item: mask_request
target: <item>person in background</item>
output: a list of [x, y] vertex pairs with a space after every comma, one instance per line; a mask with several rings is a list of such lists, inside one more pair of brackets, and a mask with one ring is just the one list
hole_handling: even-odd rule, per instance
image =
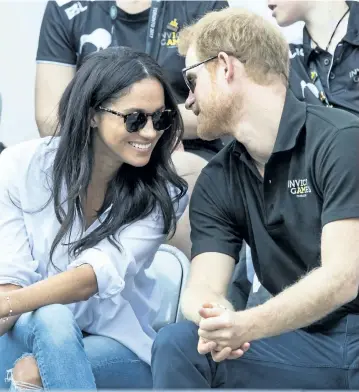
[[[201, 170], [212, 157], [224, 146], [220, 139], [213, 141], [203, 141], [198, 139], [196, 118], [191, 111], [185, 110], [184, 103], [189, 91], [183, 80], [181, 71], [184, 66], [184, 59], [178, 55], [178, 36], [180, 29], [196, 20], [209, 11], [218, 10], [228, 6], [227, 1], [170, 1], [132, 0], [102, 1], [77, 1], [59, 0], [48, 2], [43, 18], [40, 34], [37, 55], [36, 84], [36, 120], [41, 136], [52, 135], [55, 129], [56, 117], [56, 109], [61, 95], [85, 57], [90, 53], [112, 46], [127, 46], [150, 55], [156, 60], [163, 69], [172, 86], [183, 118], [185, 130], [183, 138], [183, 148], [174, 153], [173, 159], [177, 172], [189, 183], [190, 194]], [[187, 210], [179, 223], [176, 232], [170, 243], [180, 249], [189, 257], [191, 245], [188, 212]]]
[[186, 184], [174, 171], [171, 155], [183, 133], [183, 124], [174, 95], [159, 66], [150, 56], [124, 48], [109, 48], [91, 55], [76, 74], [63, 93], [59, 106], [59, 136], [33, 140], [7, 148], [0, 156], [1, 175], [0, 180], [0, 353], [7, 353], [0, 356], [0, 389], [6, 387], [5, 378], [8, 368], [8, 379], [14, 389], [77, 390], [152, 388], [150, 364], [151, 348], [155, 335], [152, 324], [160, 305], [161, 297], [154, 280], [147, 272], [159, 247], [175, 229], [176, 223], [187, 206]]
[[[299, 101], [288, 87], [289, 67], [288, 45], [278, 28], [255, 14], [235, 9], [226, 9], [206, 16], [180, 34], [180, 53], [186, 56], [186, 67], [183, 72], [191, 91], [186, 103], [198, 117], [198, 135], [208, 141], [228, 133], [237, 139], [228, 145], [202, 170], [192, 195], [190, 208], [191, 236], [193, 244], [191, 269], [188, 283], [181, 300], [183, 313], [188, 321], [168, 325], [159, 331], [152, 350], [152, 371], [155, 389], [205, 389], [209, 388], [278, 389], [359, 389], [358, 357], [359, 353], [359, 203], [359, 123], [356, 116], [345, 111]], [[227, 297], [227, 290], [244, 239], [251, 247], [255, 271], [260, 281], [274, 296], [266, 302], [247, 310], [236, 311]]]
[[268, 0], [268, 5], [279, 26], [286, 26], [302, 20], [305, 24], [303, 31], [303, 44], [290, 44], [291, 76], [290, 84], [293, 91], [299, 99], [311, 99], [310, 103], [314, 103], [312, 95], [322, 104], [345, 110], [359, 116], [359, 38], [358, 34], [359, 18], [359, 3], [355, 1], [347, 1], [341, 0], [325, 2], [321, 1], [308, 1]]

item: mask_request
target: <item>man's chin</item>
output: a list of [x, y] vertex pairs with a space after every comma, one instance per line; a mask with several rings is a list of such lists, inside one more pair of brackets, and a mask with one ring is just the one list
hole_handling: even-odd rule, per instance
[[198, 137], [202, 140], [208, 141], [212, 141], [219, 138], [220, 136], [220, 135], [215, 129], [207, 127], [202, 127], [199, 125], [197, 129], [197, 133]]

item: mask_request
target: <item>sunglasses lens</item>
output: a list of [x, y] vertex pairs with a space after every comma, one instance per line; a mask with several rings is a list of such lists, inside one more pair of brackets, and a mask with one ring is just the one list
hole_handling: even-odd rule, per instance
[[128, 115], [127, 116], [125, 120], [126, 128], [129, 133], [131, 133], [136, 132], [140, 130], [145, 126], [147, 122], [147, 118], [145, 114], [140, 112], [136, 112]]
[[153, 122], [153, 126], [156, 131], [162, 131], [167, 129], [171, 126], [172, 122], [173, 115], [171, 111], [167, 110], [165, 111], [157, 112], [153, 114], [152, 120]]

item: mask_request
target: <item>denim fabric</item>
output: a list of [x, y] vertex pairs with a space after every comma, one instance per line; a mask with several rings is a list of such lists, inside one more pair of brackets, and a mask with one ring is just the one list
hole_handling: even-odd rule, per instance
[[[94, 390], [104, 388], [152, 388], [152, 382], [151, 371], [149, 365], [140, 360], [135, 354], [120, 343], [110, 338], [100, 336], [88, 335], [84, 337], [68, 307], [61, 305], [50, 305], [33, 312], [22, 315], [11, 331], [0, 338], [0, 352], [5, 354], [0, 355], [0, 389], [10, 388], [11, 371], [7, 378], [8, 371], [12, 369], [17, 361], [24, 355], [33, 355], [37, 361], [44, 389], [81, 390]], [[16, 388], [13, 383], [12, 390], [32, 389], [31, 385], [24, 389], [20, 383]]]
[[209, 355], [201, 355], [197, 352], [198, 334], [198, 326], [188, 321], [167, 326], [160, 331], [154, 343], [152, 354], [152, 363], [153, 383], [155, 389], [170, 389], [174, 388], [187, 389], [227, 388], [274, 389], [359, 389], [359, 315], [348, 315], [332, 328], [320, 332], [310, 333], [303, 330], [299, 330], [270, 338], [252, 342], [249, 350], [242, 358], [215, 363]]

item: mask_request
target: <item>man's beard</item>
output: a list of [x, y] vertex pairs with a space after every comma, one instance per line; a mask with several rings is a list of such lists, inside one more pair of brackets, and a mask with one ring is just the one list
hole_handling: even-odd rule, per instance
[[197, 130], [198, 137], [204, 140], [213, 140], [228, 135], [231, 130], [231, 126], [238, 103], [234, 97], [222, 97], [214, 88], [211, 94], [199, 107], [198, 125]]

